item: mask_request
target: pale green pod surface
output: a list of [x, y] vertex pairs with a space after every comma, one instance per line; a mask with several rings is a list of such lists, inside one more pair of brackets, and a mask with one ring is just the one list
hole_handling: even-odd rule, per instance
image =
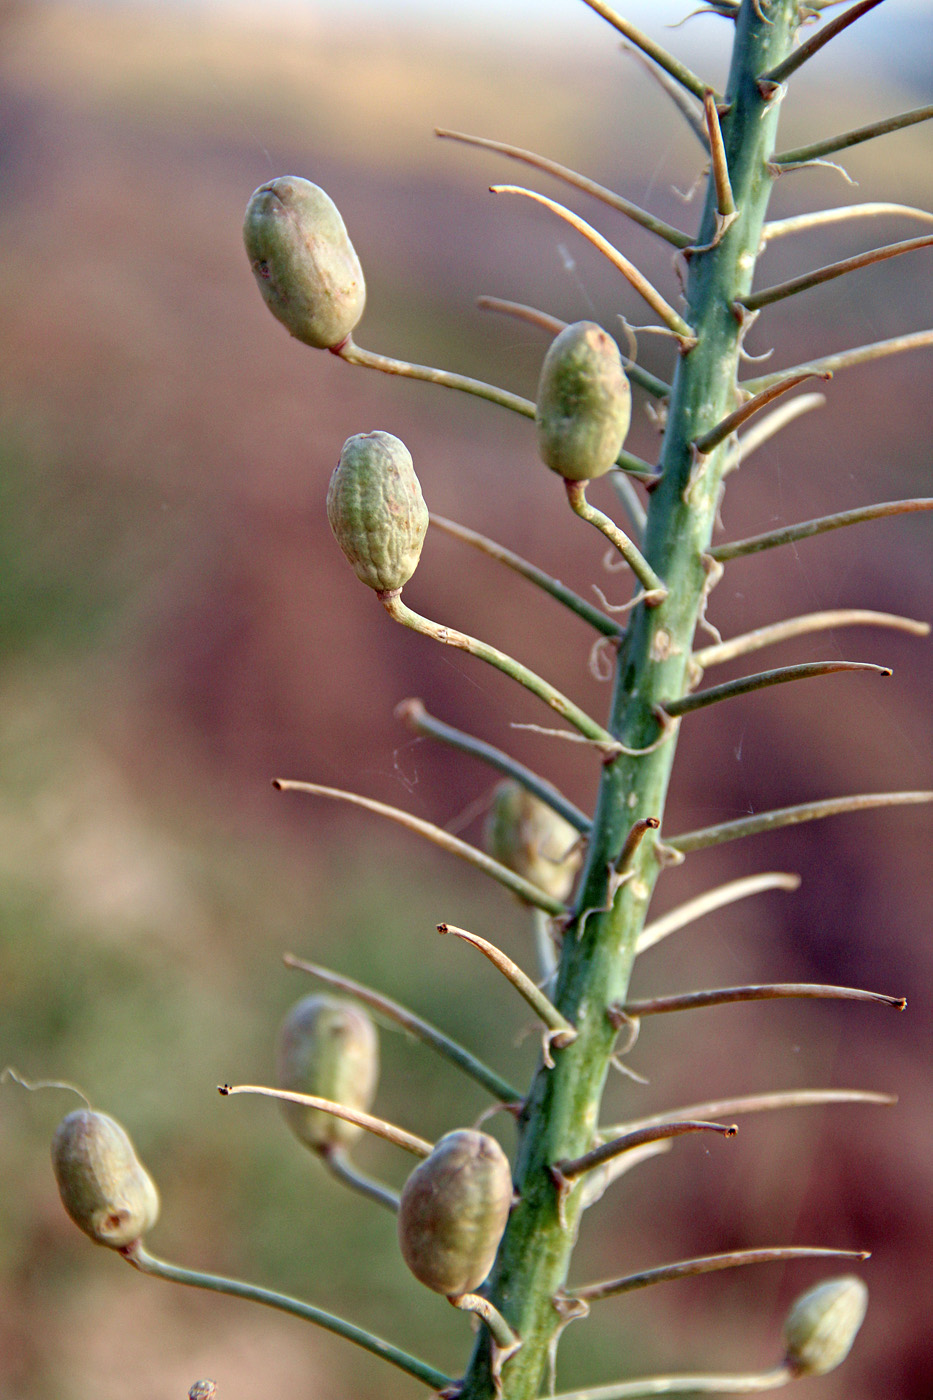
[[67, 1115], [56, 1130], [51, 1147], [52, 1164], [62, 1202], [73, 1221], [97, 1243], [118, 1249], [134, 1243], [147, 1233], [158, 1220], [160, 1204], [156, 1187], [137, 1157], [129, 1137], [120, 1124], [108, 1116], [88, 1109], [79, 1109]]
[[538, 385], [535, 415], [539, 453], [546, 465], [569, 481], [589, 480], [603, 475], [614, 465], [629, 429], [631, 414], [631, 392], [616, 342], [597, 323], [584, 321], [567, 326], [553, 341], [545, 357]]
[[566, 820], [540, 799], [513, 780], [505, 780], [497, 785], [484, 832], [485, 845], [488, 853], [501, 863], [555, 898], [565, 900], [570, 893], [581, 861], [582, 854], [579, 834]]
[[248, 204], [243, 227], [244, 243], [259, 290], [270, 309], [296, 339], [318, 348], [332, 349], [340, 345], [358, 323], [364, 311], [366, 292], [362, 269], [338, 209], [322, 189], [302, 177], [288, 176], [275, 179], [256, 189]]
[[416, 1278], [432, 1290], [452, 1298], [477, 1289], [489, 1273], [508, 1219], [512, 1198], [512, 1182], [509, 1162], [497, 1141], [488, 1134], [472, 1130], [456, 1130], [440, 1138], [429, 1157], [413, 1170], [402, 1191], [398, 1219], [399, 1240], [404, 1259]]
[[826, 1374], [840, 1364], [849, 1352], [867, 1311], [868, 1291], [863, 1281], [853, 1274], [825, 1281], [802, 1294], [793, 1304], [785, 1322], [784, 1331], [787, 1365], [799, 1376], [812, 1376]]
[[[299, 1001], [286, 1015], [279, 1032], [276, 1053], [277, 1084], [280, 1088], [331, 1100], [349, 1108], [365, 1112], [370, 1108], [377, 1086], [379, 1071], [379, 1049], [376, 1029], [369, 1015], [355, 1003], [333, 996], [312, 994]], [[364, 1130], [358, 1126], [320, 1110], [282, 1101], [282, 1110], [294, 1134], [312, 1150], [322, 1152], [349, 1144]]]
[[401, 440], [386, 432], [379, 430], [347, 438], [327, 490], [327, 515], [335, 538], [361, 581], [378, 592], [396, 592], [410, 579], [417, 565], [430, 518], [409, 451]]

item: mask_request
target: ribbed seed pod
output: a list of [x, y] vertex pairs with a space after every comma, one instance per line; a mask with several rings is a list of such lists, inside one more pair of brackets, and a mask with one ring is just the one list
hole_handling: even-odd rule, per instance
[[152, 1180], [138, 1159], [129, 1137], [120, 1124], [107, 1115], [88, 1109], [80, 1109], [68, 1114], [56, 1129], [51, 1148], [52, 1164], [62, 1202], [73, 1221], [97, 1243], [116, 1249], [132, 1244], [141, 1238], [157, 1221], [160, 1207], [158, 1192]]
[[849, 1352], [867, 1311], [868, 1291], [863, 1281], [853, 1274], [823, 1282], [802, 1294], [792, 1305], [784, 1326], [787, 1365], [799, 1376], [813, 1376], [825, 1374], [840, 1364]]
[[[281, 1088], [330, 1100], [353, 1109], [367, 1112], [374, 1097], [379, 1075], [379, 1052], [376, 1028], [367, 1013], [355, 1003], [334, 996], [310, 994], [293, 1006], [285, 1018], [279, 1032], [276, 1054], [277, 1085]], [[363, 1130], [359, 1127], [320, 1110], [282, 1101], [282, 1109], [294, 1134], [311, 1149], [319, 1152], [351, 1143]]]
[[313, 183], [300, 177], [288, 176], [275, 179], [259, 187], [251, 197], [246, 210], [243, 231], [245, 245], [259, 289], [267, 305], [293, 336], [310, 346], [329, 349], [340, 345], [360, 320], [364, 309], [366, 293], [362, 269], [340, 214], [328, 195]]
[[386, 432], [379, 430], [347, 438], [328, 487], [326, 504], [328, 519], [338, 543], [362, 582], [378, 592], [392, 592], [401, 588], [411, 577], [417, 565], [430, 518], [409, 451], [401, 440]]
[[416, 1278], [432, 1290], [452, 1298], [474, 1290], [484, 1281], [492, 1265], [509, 1215], [512, 1197], [512, 1182], [509, 1162], [495, 1138], [475, 1130], [456, 1130], [440, 1138], [431, 1154], [413, 1171], [402, 1190], [398, 1219], [399, 1240], [404, 1259]]
[[570, 482], [600, 477], [612, 468], [627, 436], [631, 415], [631, 394], [616, 342], [597, 323], [584, 321], [567, 326], [553, 341], [544, 359], [537, 392], [536, 415], [538, 450], [546, 465]]
[[490, 855], [547, 893], [563, 901], [570, 893], [582, 856], [579, 833], [554, 810], [514, 780], [505, 780], [497, 785], [484, 832], [485, 847]]

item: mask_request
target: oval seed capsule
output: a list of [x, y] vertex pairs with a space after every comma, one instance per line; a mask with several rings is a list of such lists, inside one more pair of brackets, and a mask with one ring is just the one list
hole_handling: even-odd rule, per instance
[[67, 1115], [56, 1130], [51, 1147], [52, 1164], [62, 1202], [73, 1221], [96, 1242], [116, 1250], [138, 1241], [158, 1220], [160, 1202], [156, 1187], [137, 1157], [129, 1137], [120, 1124], [107, 1115], [89, 1109], [78, 1109]]
[[362, 269], [340, 214], [332, 200], [318, 186], [300, 177], [279, 177], [259, 187], [251, 197], [246, 210], [243, 231], [244, 241], [257, 285], [269, 309], [297, 339], [313, 347], [330, 349], [341, 345], [361, 318], [367, 296]]
[[416, 1278], [434, 1291], [453, 1298], [476, 1289], [486, 1277], [492, 1265], [508, 1219], [512, 1198], [511, 1168], [502, 1149], [492, 1136], [473, 1130], [456, 1130], [440, 1138], [431, 1154], [411, 1174], [402, 1190], [398, 1218], [399, 1239], [403, 1257]]
[[487, 852], [504, 865], [558, 899], [565, 900], [571, 891], [582, 857], [579, 833], [554, 810], [514, 780], [505, 780], [497, 785], [484, 832], [484, 840]]
[[826, 1281], [806, 1291], [793, 1303], [784, 1325], [784, 1336], [787, 1364], [797, 1376], [813, 1376], [825, 1374], [840, 1364], [849, 1353], [867, 1310], [868, 1290], [863, 1281], [853, 1274]]
[[[281, 1089], [314, 1095], [360, 1111], [368, 1111], [374, 1097], [379, 1073], [378, 1033], [369, 1015], [355, 1003], [332, 996], [311, 994], [294, 1005], [285, 1018], [279, 1032], [276, 1055], [277, 1084]], [[322, 1111], [282, 1100], [281, 1106], [292, 1132], [306, 1145], [319, 1153], [348, 1144], [361, 1134], [363, 1128]]]
[[627, 435], [631, 416], [631, 394], [616, 342], [597, 323], [584, 321], [567, 326], [554, 340], [546, 353], [539, 380], [535, 413], [539, 454], [548, 467], [570, 481], [589, 480], [605, 474], [614, 464]]
[[326, 502], [327, 514], [334, 536], [361, 581], [379, 593], [398, 591], [410, 578], [416, 569], [430, 518], [408, 448], [396, 437], [382, 430], [352, 436], [346, 440], [330, 482]]

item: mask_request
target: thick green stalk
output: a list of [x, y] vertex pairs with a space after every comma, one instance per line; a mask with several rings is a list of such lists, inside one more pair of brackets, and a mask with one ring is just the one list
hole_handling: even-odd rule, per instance
[[[711, 183], [686, 285], [686, 319], [697, 335], [697, 344], [680, 358], [673, 385], [662, 457], [663, 479], [650, 497], [644, 553], [670, 592], [660, 606], [635, 611], [619, 653], [609, 728], [628, 748], [644, 748], [659, 736], [654, 706], [686, 693], [693, 636], [704, 605], [709, 576], [703, 559], [711, 539], [725, 453], [723, 446], [698, 461], [691, 445], [737, 407], [736, 383], [742, 328], [732, 307], [749, 292], [772, 180], [768, 167], [775, 145], [778, 106], [762, 97], [755, 78], [788, 56], [798, 18], [797, 0], [773, 0], [766, 21], [753, 4], [744, 5], [739, 17], [722, 129], [737, 217], [718, 241], [716, 193]], [[572, 1190], [560, 1209], [549, 1166], [591, 1148], [616, 1034], [608, 1012], [612, 1003], [624, 1000], [639, 933], [660, 866], [659, 847], [652, 837], [639, 844], [628, 879], [620, 883], [614, 871], [633, 822], [662, 815], [677, 736], [673, 732], [667, 741], [643, 757], [621, 754], [604, 766], [586, 866], [576, 907], [565, 932], [555, 1000], [559, 1010], [578, 1030], [577, 1040], [554, 1054], [555, 1067], [537, 1072], [521, 1118], [516, 1180], [521, 1199], [511, 1217], [490, 1284], [489, 1296], [521, 1338], [523, 1348], [502, 1369], [504, 1400], [531, 1400], [542, 1392], [550, 1347], [562, 1321], [553, 1301], [565, 1279], [581, 1209], [581, 1189]], [[463, 1400], [493, 1396], [488, 1335], [481, 1334], [464, 1381]]]

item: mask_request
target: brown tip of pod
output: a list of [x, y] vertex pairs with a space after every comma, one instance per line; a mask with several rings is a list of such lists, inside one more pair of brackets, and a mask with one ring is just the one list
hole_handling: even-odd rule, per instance
[[594, 479], [608, 472], [615, 462], [627, 436], [631, 415], [631, 394], [616, 341], [595, 322], [583, 321], [567, 326], [553, 341], [544, 359], [538, 386], [535, 415], [539, 453], [547, 466], [569, 481]]
[[813, 1376], [825, 1374], [840, 1364], [849, 1353], [867, 1310], [868, 1290], [863, 1281], [855, 1275], [846, 1275], [820, 1283], [799, 1296], [790, 1309], [784, 1325], [786, 1363], [797, 1376]]
[[67, 1115], [58, 1126], [51, 1146], [52, 1164], [62, 1202], [73, 1221], [96, 1242], [118, 1250], [136, 1242], [156, 1223], [159, 1213], [159, 1196], [154, 1183], [138, 1159], [129, 1137], [120, 1124], [107, 1115], [88, 1109], [78, 1109]]
[[448, 1133], [438, 1141], [431, 1154], [410, 1175], [402, 1191], [398, 1219], [399, 1240], [404, 1259], [416, 1278], [433, 1291], [451, 1297], [474, 1291], [484, 1280], [492, 1265], [507, 1222], [512, 1200], [512, 1182], [510, 1164], [498, 1142], [486, 1133], [463, 1129]]
[[[279, 1032], [276, 1053], [276, 1071], [278, 1088], [313, 1095], [364, 1112], [368, 1110], [375, 1095], [379, 1071], [378, 1037], [374, 1023], [363, 1009], [349, 1000], [324, 994], [312, 994], [297, 1002], [286, 1015]], [[303, 1105], [282, 1101], [281, 1108], [294, 1134], [311, 1149], [320, 1152], [347, 1145], [364, 1131], [357, 1125]]]
[[244, 243], [259, 290], [270, 310], [297, 339], [316, 348], [331, 349], [343, 343], [362, 317], [366, 294], [363, 272], [338, 209], [326, 193], [310, 181], [293, 175], [268, 181], [253, 193], [247, 206], [243, 229]]
[[417, 566], [430, 518], [408, 449], [402, 441], [388, 432], [378, 430], [349, 437], [345, 442], [329, 485], [326, 503], [328, 517], [334, 536], [361, 581], [380, 594], [396, 592], [409, 580]]

